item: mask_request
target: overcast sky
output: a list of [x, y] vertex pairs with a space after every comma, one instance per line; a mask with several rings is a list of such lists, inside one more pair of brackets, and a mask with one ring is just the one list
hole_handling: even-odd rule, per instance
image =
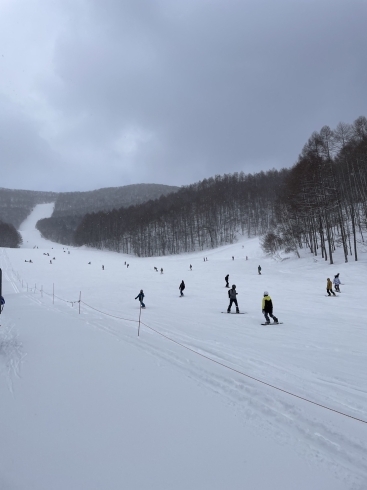
[[327, 124], [333, 129], [339, 121], [352, 122], [360, 115], [367, 115], [367, 0], [24, 0], [0, 0], [0, 187], [58, 191], [85, 190], [136, 183], [188, 184], [214, 175], [239, 171], [250, 172], [292, 166], [312, 132]]

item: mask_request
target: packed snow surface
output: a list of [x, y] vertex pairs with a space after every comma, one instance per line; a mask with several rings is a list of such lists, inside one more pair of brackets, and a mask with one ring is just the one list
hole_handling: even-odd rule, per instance
[[[367, 424], [356, 419], [367, 421], [366, 288], [366, 255], [361, 248], [359, 262], [343, 263], [341, 252], [335, 254], [335, 266], [307, 253], [301, 258], [264, 258], [257, 239], [241, 239], [237, 243], [216, 249], [177, 256], [142, 258], [92, 249], [67, 247], [44, 240], [34, 227], [38, 219], [52, 215], [52, 204], [38, 205], [20, 228], [24, 243], [21, 249], [0, 249], [0, 266], [3, 272], [3, 295], [7, 301], [0, 319], [0, 490], [121, 490], [204, 489], [360, 490], [367, 489]], [[266, 289], [274, 302], [274, 313], [283, 324], [262, 326], [261, 299]], [[240, 311], [245, 315], [226, 314], [228, 299], [224, 276], [237, 286]], [[326, 279], [340, 272], [341, 295], [326, 297]], [[144, 289], [146, 309], [142, 310], [139, 336], [139, 302], [133, 298]], [[186, 282], [185, 297], [178, 297], [181, 279]], [[334, 411], [309, 403], [307, 399]]]

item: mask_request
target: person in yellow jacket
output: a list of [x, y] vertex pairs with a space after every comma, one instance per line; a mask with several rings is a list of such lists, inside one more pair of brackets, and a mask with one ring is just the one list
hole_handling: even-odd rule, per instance
[[332, 289], [332, 282], [329, 277], [328, 279], [327, 277], [327, 286], [326, 288], [328, 296], [331, 296], [330, 292], [331, 293], [335, 296], [336, 296], [333, 290]]
[[279, 323], [278, 318], [273, 315], [273, 306], [271, 298], [266, 290], [264, 293], [262, 301], [262, 313], [264, 314], [265, 318], [265, 323], [270, 325], [270, 321], [269, 316], [274, 320], [274, 323]]

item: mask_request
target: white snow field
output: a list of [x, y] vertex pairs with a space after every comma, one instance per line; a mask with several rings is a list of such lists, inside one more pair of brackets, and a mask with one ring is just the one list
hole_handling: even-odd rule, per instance
[[[21, 249], [0, 249], [0, 266], [3, 272], [3, 294], [7, 303], [0, 317], [0, 490], [148, 490], [205, 489], [358, 490], [367, 490], [367, 334], [366, 319], [367, 254], [360, 250], [360, 261], [344, 264], [339, 251], [332, 266], [307, 252], [301, 259], [291, 257], [284, 261], [263, 257], [258, 239], [241, 239], [237, 244], [191, 254], [153, 258], [139, 258], [111, 252], [61, 246], [41, 238], [34, 226], [38, 219], [52, 214], [52, 205], [38, 205], [21, 227], [24, 243]], [[268, 290], [281, 325], [262, 326], [261, 302], [264, 290]], [[229, 302], [224, 277], [227, 273], [237, 286], [239, 306], [244, 315], [223, 314]], [[326, 279], [340, 272], [342, 293], [336, 298], [326, 297]], [[146, 309], [141, 311], [141, 320], [156, 332], [142, 324], [138, 338], [139, 301], [133, 298], [144, 288]], [[180, 299], [178, 287], [182, 279], [186, 282], [185, 296]], [[330, 407], [333, 411], [303, 400]], [[263, 275], [256, 272], [260, 263]], [[284, 390], [280, 392], [264, 382]], [[153, 270], [163, 268], [163, 275]]]

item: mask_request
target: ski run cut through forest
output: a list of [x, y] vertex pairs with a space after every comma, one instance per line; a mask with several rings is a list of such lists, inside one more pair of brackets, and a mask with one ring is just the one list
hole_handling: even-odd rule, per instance
[[[52, 215], [53, 204], [38, 204], [20, 227], [23, 243], [20, 249], [0, 248], [5, 306], [0, 317], [0, 395], [1, 399], [0, 490], [154, 490], [205, 489], [365, 490], [367, 486], [367, 385], [366, 324], [367, 250], [360, 244], [358, 262], [344, 263], [343, 248], [336, 248], [333, 265], [303, 248], [299, 255], [277, 253], [276, 258], [264, 255], [257, 238], [240, 238], [238, 242], [214, 249], [171, 256], [145, 258], [86, 247], [68, 247], [43, 239], [35, 227], [38, 220]], [[264, 290], [269, 293], [280, 325], [265, 325], [261, 309]], [[229, 304], [225, 275], [229, 274], [229, 285], [235, 284], [240, 315], [225, 313]], [[326, 282], [339, 272], [341, 293], [334, 299], [327, 297]], [[140, 309], [139, 300], [134, 298], [143, 290], [146, 309]], [[186, 286], [180, 298], [179, 285], [183, 279]]]

